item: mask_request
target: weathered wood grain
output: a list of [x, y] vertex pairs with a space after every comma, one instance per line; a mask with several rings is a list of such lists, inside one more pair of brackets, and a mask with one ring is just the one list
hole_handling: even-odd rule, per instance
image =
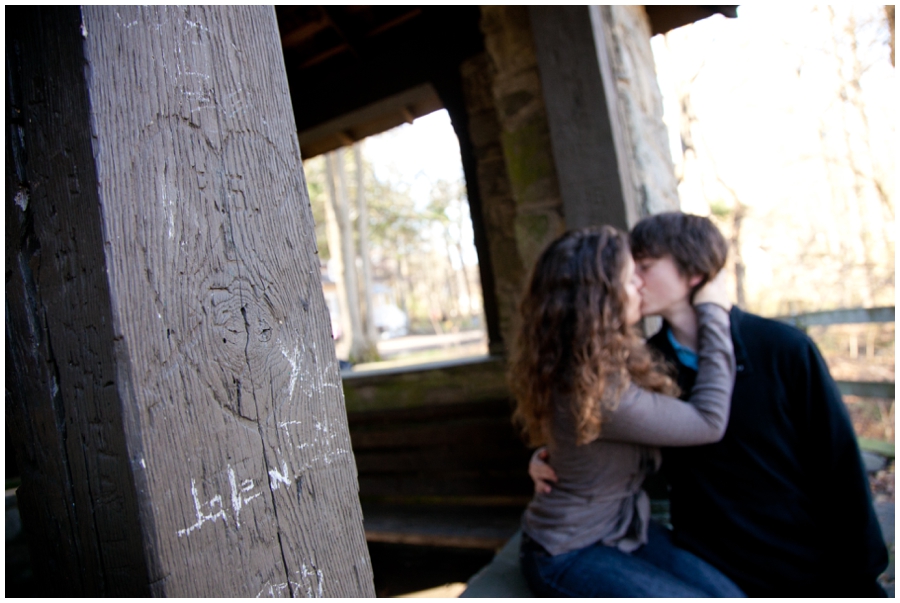
[[438, 499], [455, 504], [464, 499], [471, 502], [521, 505], [530, 498], [533, 488], [526, 471], [530, 453], [518, 436], [510, 420], [510, 407], [507, 398], [464, 403], [430, 405], [353, 413], [349, 415], [351, 439], [359, 473], [360, 499], [364, 501], [389, 499], [398, 502], [431, 504]]
[[360, 491], [366, 495], [364, 499], [415, 502], [431, 502], [440, 501], [451, 504], [463, 498], [474, 501], [508, 500], [524, 506], [533, 492], [533, 485], [527, 474], [527, 469], [515, 473], [472, 472], [460, 473], [421, 473], [397, 475], [362, 474], [359, 478]]
[[472, 418], [452, 422], [444, 421], [437, 421], [427, 424], [396, 424], [377, 429], [355, 429], [352, 436], [354, 450], [359, 451], [371, 449], [419, 446], [435, 447], [442, 445], [455, 444], [461, 447], [491, 442], [492, 440], [501, 439], [508, 443], [515, 444], [514, 432], [508, 420], [504, 421], [491, 418]]
[[[60, 51], [84, 50], [72, 90], [86, 99], [86, 108], [72, 128], [89, 134], [89, 162], [82, 157], [67, 173], [69, 188], [87, 193], [84, 212], [68, 231], [46, 231], [43, 235], [70, 255], [76, 268], [63, 273], [41, 293], [70, 306], [71, 322], [58, 326], [48, 317], [49, 334], [59, 365], [67, 365], [58, 388], [65, 411], [92, 412], [79, 398], [86, 390], [110, 416], [77, 416], [78, 439], [63, 438], [70, 466], [81, 444], [83, 471], [100, 489], [82, 488], [83, 476], [73, 476], [73, 490], [95, 504], [106, 488], [137, 509], [147, 579], [138, 582], [154, 596], [370, 596], [374, 594], [338, 369], [321, 289], [312, 220], [272, 7], [89, 7], [81, 9], [80, 21], [32, 31], [37, 40], [76, 33], [80, 43]], [[96, 516], [97, 530], [121, 528], [120, 541], [131, 552], [130, 517]], [[74, 374], [93, 374], [92, 344], [74, 336], [82, 330], [95, 337], [102, 376], [92, 375], [91, 388], [80, 388]], [[71, 199], [48, 190], [45, 201], [49, 217], [80, 211], [63, 204]], [[34, 125], [34, 138], [54, 141], [57, 135], [46, 122]], [[82, 594], [114, 594], [102, 584], [86, 584]], [[92, 272], [97, 287], [85, 290], [87, 278], [77, 270]], [[66, 183], [50, 166], [45, 180]], [[104, 557], [111, 549], [107, 538], [97, 548]]]
[[366, 536], [370, 542], [389, 542], [416, 545], [495, 549], [500, 547], [520, 528], [522, 506], [449, 506], [441, 505], [419, 506], [397, 506], [373, 504], [364, 504]]
[[20, 7], [7, 11], [7, 105], [8, 109], [6, 259], [7, 392], [6, 421], [15, 444], [22, 477], [17, 499], [32, 554], [43, 595], [149, 595], [149, 577], [141, 545], [138, 505], [122, 428], [121, 400], [117, 390], [109, 287], [105, 276], [103, 238], [92, 153], [88, 101], [83, 79], [84, 60], [78, 8], [42, 11]]
[[355, 414], [407, 408], [430, 407], [467, 402], [487, 402], [509, 398], [510, 394], [505, 375], [505, 359], [498, 357], [438, 362], [420, 366], [368, 371], [346, 375], [343, 382], [348, 412]]
[[576, 6], [559, 7], [535, 6], [528, 9], [534, 34], [537, 60], [541, 75], [554, 156], [567, 228], [577, 228], [589, 225], [610, 224], [626, 231], [641, 217], [641, 205], [632, 182], [633, 164], [627, 130], [623, 123], [610, 59], [608, 14], [598, 7]]

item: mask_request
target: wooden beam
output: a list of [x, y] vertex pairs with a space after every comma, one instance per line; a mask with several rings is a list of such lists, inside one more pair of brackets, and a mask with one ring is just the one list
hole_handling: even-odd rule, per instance
[[863, 397], [885, 398], [890, 399], [895, 398], [895, 382], [873, 382], [851, 381], [836, 381], [838, 388], [843, 395], [849, 395]]
[[729, 18], [737, 18], [737, 5], [644, 5], [650, 22], [652, 35], [663, 34], [673, 29], [719, 14]]
[[[421, 16], [380, 35], [366, 38], [358, 61], [342, 60], [329, 61], [310, 68], [311, 74], [298, 67], [302, 60], [295, 52], [285, 53], [285, 62], [297, 115], [298, 131], [305, 131], [380, 101], [385, 98], [431, 81], [436, 71], [457, 67], [461, 60], [483, 50], [483, 37], [479, 29], [480, 12], [478, 6], [423, 6]], [[310, 94], [309, 80], [315, 82], [316, 94]]]
[[422, 11], [419, 7], [414, 9], [378, 26], [372, 30], [366, 33], [366, 37], [374, 37], [406, 22], [422, 14]]
[[505, 375], [505, 360], [498, 357], [483, 357], [485, 358], [445, 361], [407, 367], [346, 373], [343, 380], [348, 412], [353, 413], [487, 401], [510, 399], [510, 394]]
[[401, 505], [369, 504], [364, 505], [367, 541], [417, 545], [472, 548], [497, 550], [520, 528], [523, 504], [506, 507], [499, 506]]
[[322, 6], [322, 10], [334, 30], [345, 43], [352, 54], [358, 58], [359, 54], [356, 46], [357, 44], [356, 35], [348, 30], [343, 15], [339, 9], [330, 9], [326, 6]]
[[57, 596], [374, 596], [339, 373], [321, 286], [314, 232], [274, 12], [271, 7], [91, 7], [21, 8], [7, 11], [7, 100], [12, 118], [7, 124], [7, 285], [7, 421], [23, 471], [18, 502], [41, 586]]
[[602, 9], [596, 6], [577, 6], [557, 7], [536, 6], [529, 8], [552, 143], [554, 159], [564, 206], [566, 225], [569, 229], [608, 223], [626, 231], [639, 219], [640, 210], [632, 184], [631, 156], [626, 135], [620, 122], [616, 87], [614, 82]]
[[408, 115], [400, 115], [405, 109], [414, 119], [438, 110], [443, 106], [434, 88], [429, 84], [423, 84], [384, 99], [335, 119], [298, 133], [303, 158], [307, 159], [348, 144], [344, 138], [347, 133], [351, 133], [351, 143], [369, 136], [380, 133], [408, 122]]
[[813, 326], [820, 325], [877, 323], [895, 322], [895, 309], [893, 305], [889, 307], [841, 309], [813, 312], [788, 316], [775, 317], [774, 320], [788, 323], [803, 329]]
[[282, 47], [285, 49], [293, 48], [301, 44], [307, 39], [315, 34], [328, 28], [332, 24], [323, 14], [321, 20], [303, 23], [294, 29], [286, 33], [281, 37]]
[[298, 69], [304, 69], [318, 64], [332, 57], [345, 52], [354, 52], [349, 43], [342, 43], [329, 49], [321, 52], [306, 60], [299, 65]]

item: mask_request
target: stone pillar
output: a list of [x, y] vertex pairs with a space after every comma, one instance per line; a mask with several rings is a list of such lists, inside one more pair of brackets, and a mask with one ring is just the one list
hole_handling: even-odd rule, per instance
[[546, 245], [566, 229], [606, 223], [626, 230], [644, 215], [678, 208], [677, 188], [662, 117], [662, 104], [649, 43], [649, 22], [643, 7], [543, 7], [483, 6], [482, 21], [486, 52], [464, 62], [461, 69], [471, 144], [475, 158], [498, 311], [502, 341], [497, 346], [492, 339], [492, 353], [504, 350], [511, 341], [518, 300], [531, 266]]
[[540, 81], [527, 9], [523, 7], [486, 7], [482, 8], [482, 27], [485, 37], [486, 52], [463, 62], [462, 70], [466, 107], [470, 120], [469, 131], [477, 164], [477, 175], [482, 197], [482, 213], [486, 228], [495, 283], [501, 340], [491, 347], [492, 354], [501, 352], [509, 345], [519, 297], [529, 269], [542, 249], [565, 229], [562, 207]]
[[486, 7], [482, 9], [482, 27], [493, 74], [492, 93], [500, 131], [500, 141], [512, 195], [516, 208], [514, 228], [518, 253], [527, 269], [545, 246], [565, 229], [555, 161], [551, 149], [548, 121], [529, 18], [526, 8], [513, 6]]
[[669, 148], [668, 134], [663, 119], [662, 95], [658, 84], [650, 41], [652, 35], [650, 22], [644, 7], [639, 5], [594, 6], [599, 13], [617, 95], [618, 119], [622, 124], [631, 158], [631, 185], [640, 207], [640, 217], [680, 208], [674, 167]]
[[[662, 121], [661, 103], [649, 41], [649, 22], [642, 7], [535, 6], [530, 9], [554, 152], [568, 228], [604, 222], [628, 230], [642, 215], [677, 207], [674, 174]], [[661, 141], [663, 157], [658, 154]]]

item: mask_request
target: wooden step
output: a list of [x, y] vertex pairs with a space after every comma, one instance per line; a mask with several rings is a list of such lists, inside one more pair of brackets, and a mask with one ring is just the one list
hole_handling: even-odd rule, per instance
[[450, 505], [402, 505], [362, 503], [366, 541], [419, 545], [472, 548], [499, 550], [519, 528], [523, 507]]

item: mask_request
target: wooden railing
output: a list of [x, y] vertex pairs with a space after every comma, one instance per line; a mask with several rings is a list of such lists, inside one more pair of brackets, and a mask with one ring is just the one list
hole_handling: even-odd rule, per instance
[[895, 307], [842, 309], [807, 313], [789, 316], [776, 317], [778, 321], [787, 322], [805, 330], [808, 326], [825, 325], [875, 323], [895, 322]]
[[[788, 316], [776, 317], [777, 320], [791, 324], [805, 331], [812, 326], [822, 326], [848, 324], [886, 323], [895, 321], [895, 307], [843, 309], [808, 313]], [[843, 395], [876, 398], [895, 399], [895, 382], [856, 381], [836, 380], [836, 384]], [[859, 437], [860, 448], [890, 457], [895, 456], [893, 443]]]
[[[795, 326], [805, 331], [811, 326], [821, 326], [845, 324], [884, 323], [895, 321], [895, 307], [841, 309], [837, 310], [814, 312], [789, 316], [776, 317], [775, 319]], [[835, 381], [842, 394], [864, 397], [895, 398], [895, 382], [847, 381]]]

